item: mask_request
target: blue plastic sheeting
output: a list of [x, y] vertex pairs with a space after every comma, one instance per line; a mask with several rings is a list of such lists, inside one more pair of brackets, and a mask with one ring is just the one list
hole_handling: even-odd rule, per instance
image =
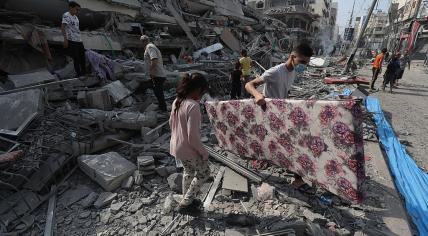
[[368, 97], [366, 100], [366, 106], [369, 112], [374, 113], [374, 117], [377, 128], [378, 135], [388, 157], [388, 161], [390, 169], [395, 180], [395, 184], [401, 194], [405, 200], [407, 210], [418, 230], [420, 235], [424, 236], [428, 236], [428, 175], [418, 167], [414, 160], [408, 155], [405, 149], [401, 144], [395, 134], [392, 128], [386, 119], [382, 111], [379, 100], [373, 97]]

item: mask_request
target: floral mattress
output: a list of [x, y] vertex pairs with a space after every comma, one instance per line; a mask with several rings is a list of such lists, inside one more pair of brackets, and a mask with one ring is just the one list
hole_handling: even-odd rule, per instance
[[300, 175], [320, 187], [345, 199], [355, 202], [361, 201], [360, 186], [364, 178], [364, 150], [362, 134], [362, 113], [361, 106], [354, 100], [339, 101], [291, 100], [276, 100], [266, 99], [267, 105], [265, 110], [255, 104], [253, 100], [239, 100], [216, 102], [207, 102], [206, 107], [211, 123], [214, 128], [220, 147], [247, 159], [264, 160], [289, 170]]

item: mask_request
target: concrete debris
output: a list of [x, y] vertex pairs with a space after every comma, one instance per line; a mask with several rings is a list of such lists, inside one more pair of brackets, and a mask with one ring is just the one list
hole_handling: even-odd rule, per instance
[[272, 186], [266, 183], [263, 183], [257, 190], [257, 199], [260, 201], [264, 201], [271, 200], [275, 199], [275, 187]]
[[183, 175], [180, 173], [172, 173], [167, 179], [168, 184], [171, 190], [177, 192], [177, 193], [181, 193], [182, 191], [182, 181]]
[[117, 104], [132, 94], [132, 92], [127, 88], [125, 86], [121, 81], [115, 81], [103, 87], [105, 89], [109, 92], [109, 94], [112, 98], [113, 102]]
[[[331, 12], [313, 13], [301, 5], [272, 9], [267, 1], [209, 0], [133, 0], [89, 1], [77, 0], [83, 10], [78, 16], [82, 29], [81, 36], [92, 73], [76, 78], [73, 61], [65, 55], [59, 20], [68, 7], [66, 1], [51, 0], [47, 1], [5, 0], [0, 13], [2, 21], [0, 25], [0, 104], [2, 114], [0, 121], [0, 133], [9, 137], [0, 136], [0, 234], [14, 230], [32, 229], [31, 235], [41, 235], [46, 212], [36, 208], [52, 197], [48, 191], [52, 185], [57, 186], [58, 203], [55, 209], [56, 234], [61, 235], [143, 235], [221, 235], [351, 235], [355, 232], [389, 232], [384, 224], [380, 225], [378, 216], [371, 218], [373, 209], [363, 205], [359, 211], [337, 198], [324, 205], [318, 196], [306, 196], [289, 185], [293, 178], [282, 169], [270, 165], [261, 171], [240, 158], [225, 152], [216, 146], [218, 141], [202, 106], [201, 140], [210, 152], [210, 169], [216, 172], [215, 179], [206, 182], [197, 197], [203, 203], [204, 213], [198, 217], [176, 214], [175, 209], [182, 198], [182, 186], [182, 163], [169, 154], [170, 129], [169, 124], [169, 112], [160, 112], [149, 71], [149, 63], [142, 60], [144, 52], [140, 39], [142, 33], [146, 34], [162, 53], [166, 79], [163, 88], [168, 110], [176, 96], [177, 83], [184, 74], [197, 72], [203, 74], [209, 85], [209, 94], [203, 96], [201, 104], [208, 100], [230, 100], [230, 76], [241, 49], [246, 49], [253, 62], [251, 78], [260, 75], [266, 69], [283, 62], [293, 46], [297, 45], [305, 35], [314, 33], [312, 45], [320, 52], [334, 46], [330, 41], [317, 39], [316, 29], [322, 29], [319, 20], [330, 21]], [[350, 85], [326, 85], [323, 77], [341, 77], [341, 67], [335, 58], [317, 56], [312, 57], [307, 71], [298, 75], [290, 92], [290, 99], [345, 99], [351, 97], [365, 99], [367, 95], [363, 88]], [[364, 111], [363, 138], [377, 143], [376, 130], [372, 115]], [[383, 207], [382, 197], [368, 196], [375, 206]], [[33, 218], [34, 227], [23, 224], [24, 216]], [[76, 159], [78, 165], [85, 175], [73, 172], [76, 168]], [[30, 35], [22, 34], [28, 27]], [[303, 20], [292, 20], [291, 15]]]
[[79, 201], [87, 196], [91, 193], [91, 189], [88, 187], [84, 185], [79, 185], [72, 189], [67, 190], [59, 199], [58, 204], [62, 205], [65, 207], [71, 206], [73, 204]]
[[108, 205], [117, 197], [117, 193], [105, 192], [104, 192], [100, 194], [98, 198], [94, 203], [94, 207], [98, 209], [101, 208], [102, 208]]
[[126, 179], [132, 175], [136, 169], [136, 166], [132, 163], [124, 158], [119, 154], [115, 152], [112, 152], [99, 155], [83, 155], [78, 158], [78, 163], [83, 172], [85, 173], [92, 179], [98, 183], [107, 191], [111, 191], [117, 188], [121, 185], [122, 181]]
[[33, 119], [35, 119], [38, 115], [43, 113], [43, 108], [44, 108], [42, 100], [43, 94], [42, 90], [34, 89], [12, 94], [4, 95], [0, 95], [0, 104], [2, 116], [1, 114], [0, 119], [0, 133], [8, 135], [13, 135], [15, 136], [20, 135]]
[[123, 180], [121, 186], [123, 189], [128, 190], [132, 188], [130, 187], [132, 187], [134, 183], [134, 179], [133, 176], [129, 176], [129, 177]]
[[84, 209], [87, 208], [88, 208], [93, 205], [93, 203], [97, 200], [99, 195], [97, 193], [93, 192], [91, 192], [91, 193], [82, 200], [81, 200], [80, 204]]
[[121, 209], [124, 206], [125, 202], [115, 202], [117, 203], [112, 203], [110, 206], [110, 210], [113, 214], [117, 214]]
[[15, 87], [16, 88], [24, 87], [33, 85], [41, 83], [51, 82], [57, 79], [56, 78], [56, 77], [50, 73], [50, 72], [45, 69], [42, 69], [42, 70], [30, 73], [18, 75], [9, 75], [7, 79], [11, 80]]
[[235, 172], [229, 168], [226, 168], [223, 179], [223, 183], [222, 188], [227, 190], [231, 190], [241, 192], [248, 192], [248, 180]]

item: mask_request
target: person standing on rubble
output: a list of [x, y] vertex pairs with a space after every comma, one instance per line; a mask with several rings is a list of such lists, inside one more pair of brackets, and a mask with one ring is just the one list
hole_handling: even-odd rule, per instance
[[86, 74], [86, 70], [85, 49], [81, 38], [81, 34], [79, 26], [79, 20], [77, 16], [80, 10], [81, 6], [77, 3], [73, 1], [69, 1], [69, 11], [63, 14], [62, 18], [61, 31], [63, 35], [64, 39], [64, 47], [67, 51], [67, 53], [73, 60], [75, 70], [78, 77], [82, 76]]
[[384, 48], [379, 55], [377, 55], [373, 63], [372, 71], [373, 75], [372, 80], [370, 86], [370, 90], [371, 92], [375, 90], [374, 85], [379, 75], [382, 71], [382, 65], [385, 58], [385, 54], [387, 53], [387, 49], [385, 48]]
[[203, 95], [208, 89], [208, 83], [201, 73], [194, 73], [185, 75], [180, 81], [177, 90], [177, 97], [173, 103], [169, 122], [171, 129], [170, 154], [177, 159], [182, 161], [184, 169], [182, 188], [183, 197], [179, 205], [178, 210], [184, 210], [192, 204], [201, 186], [210, 176], [210, 170], [208, 164], [208, 160], [209, 154], [201, 142], [200, 133], [202, 117], [199, 102]]
[[[262, 107], [264, 110], [266, 107], [266, 103], [265, 98], [282, 99], [286, 99], [297, 74], [302, 73], [306, 70], [306, 65], [309, 64], [311, 58], [314, 53], [312, 48], [307, 44], [301, 44], [294, 48], [287, 61], [264, 72], [262, 76], [258, 77], [245, 85], [246, 90], [255, 98], [255, 103]], [[311, 187], [303, 181], [302, 177], [296, 174], [295, 173], [293, 185], [301, 191], [307, 193], [311, 193]], [[257, 87], [265, 83], [263, 94], [258, 91]]]
[[382, 86], [382, 91], [385, 91], [386, 85], [389, 84], [390, 84], [390, 91], [388, 92], [392, 93], [392, 88], [393, 90], [394, 83], [397, 77], [400, 72], [400, 58], [401, 54], [399, 53], [395, 53], [397, 54], [393, 55], [388, 65], [384, 75], [384, 80]]
[[410, 70], [410, 65], [411, 61], [408, 50], [405, 50], [404, 54], [399, 60], [400, 65], [400, 69], [397, 75], [397, 77], [394, 83], [394, 87], [397, 87], [400, 79], [402, 79], [403, 76], [407, 65], [409, 70]]
[[140, 39], [142, 44], [145, 49], [144, 54], [144, 59], [146, 66], [146, 70], [152, 80], [153, 84], [153, 90], [156, 97], [158, 101], [159, 106], [159, 110], [167, 112], [167, 107], [166, 103], [163, 89], [163, 85], [166, 80], [166, 76], [163, 65], [163, 60], [162, 55], [160, 51], [154, 44], [150, 42], [150, 38], [146, 35], [142, 35]]
[[241, 65], [239, 61], [235, 63], [235, 69], [231, 72], [230, 76], [231, 84], [231, 91], [230, 93], [231, 99], [235, 99], [236, 100], [240, 98], [241, 96], [242, 84], [241, 82], [242, 78], [242, 74]]
[[[244, 85], [250, 81], [251, 79], [251, 72], [252, 60], [248, 55], [247, 51], [244, 49], [242, 49], [241, 52], [241, 57], [239, 60], [240, 65], [241, 63], [242, 74]], [[249, 97], [249, 94], [246, 94], [246, 97]]]

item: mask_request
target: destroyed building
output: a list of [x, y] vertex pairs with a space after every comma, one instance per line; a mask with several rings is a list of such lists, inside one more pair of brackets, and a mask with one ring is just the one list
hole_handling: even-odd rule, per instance
[[[174, 210], [182, 182], [182, 164], [169, 154], [169, 113], [159, 112], [143, 59], [143, 49], [139, 40], [141, 34], [149, 35], [161, 50], [167, 72], [165, 95], [169, 109], [175, 97], [175, 87], [182, 74], [197, 71], [205, 75], [209, 82], [211, 95], [217, 100], [228, 101], [230, 82], [228, 77], [241, 49], [247, 49], [251, 57], [257, 64], [254, 68], [254, 75], [262, 73], [263, 69], [282, 62], [284, 57], [299, 40], [310, 39], [316, 17], [310, 9], [310, 1], [291, 1], [291, 7], [274, 0], [265, 11], [258, 11], [235, 0], [152, 0], [148, 1], [126, 0], [78, 0], [82, 7], [80, 15], [83, 43], [92, 73], [76, 79], [72, 63], [65, 55], [59, 28], [61, 15], [67, 11], [67, 1], [61, 0], [34, 1], [28, 0], [2, 0], [0, 4], [0, 105], [2, 112], [0, 119], [0, 235], [215, 235], [373, 235], [373, 233], [407, 235], [411, 230], [401, 201], [391, 179], [379, 147], [371, 114], [364, 111], [362, 124], [355, 126], [356, 130], [363, 131], [365, 153], [364, 158], [366, 180], [360, 189], [364, 194], [364, 202], [360, 204], [344, 199], [319, 187], [314, 195], [306, 195], [292, 186], [293, 175], [283, 169], [260, 160], [248, 160], [221, 148], [216, 133], [206, 112], [203, 116], [201, 139], [210, 154], [211, 179], [201, 189], [200, 199], [203, 203], [204, 214], [197, 216], [177, 214]], [[339, 98], [357, 98], [359, 106], [366, 97], [364, 89], [352, 84], [368, 83], [367, 79], [353, 76], [340, 78], [341, 64], [334, 59], [313, 58], [310, 70], [299, 76], [290, 94], [290, 98], [308, 100], [307, 106], [318, 100], [327, 103], [338, 103]]]

